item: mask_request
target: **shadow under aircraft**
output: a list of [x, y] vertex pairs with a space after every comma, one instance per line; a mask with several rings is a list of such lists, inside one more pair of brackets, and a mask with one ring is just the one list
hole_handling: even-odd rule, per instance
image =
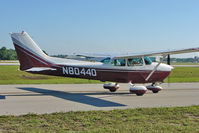
[[[113, 107], [122, 106], [126, 106], [126, 105], [110, 101], [101, 99], [100, 98], [92, 97], [90, 96], [95, 95], [104, 95], [107, 93], [103, 93], [99, 92], [100, 93], [94, 92], [90, 93], [86, 93], [80, 92], [82, 93], [74, 93], [61, 91], [49, 90], [50, 89], [33, 88], [21, 87], [17, 89], [19, 89], [36, 93], [40, 93], [38, 94], [31, 94], [13, 95], [8, 95], [11, 96], [33, 96], [44, 95], [53, 96], [59, 98], [76, 102], [80, 103], [94, 106], [99, 107]], [[127, 94], [126, 92], [125, 94]], [[109, 96], [111, 96], [110, 94]]]
[[5, 96], [4, 95], [0, 95], [0, 100], [3, 99], [5, 99]]

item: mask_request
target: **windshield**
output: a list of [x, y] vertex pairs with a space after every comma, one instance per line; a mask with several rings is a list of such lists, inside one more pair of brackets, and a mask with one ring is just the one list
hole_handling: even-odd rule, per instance
[[152, 63], [151, 59], [147, 56], [145, 56], [144, 59], [146, 65], [148, 65], [152, 64]]

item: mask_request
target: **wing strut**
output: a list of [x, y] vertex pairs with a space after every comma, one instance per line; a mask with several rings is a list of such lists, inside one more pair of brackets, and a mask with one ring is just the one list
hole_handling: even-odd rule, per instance
[[158, 67], [163, 61], [167, 55], [163, 55], [163, 57], [160, 61], [154, 68], [151, 72], [147, 77], [145, 80], [146, 81], [150, 80], [149, 79], [157, 69]]

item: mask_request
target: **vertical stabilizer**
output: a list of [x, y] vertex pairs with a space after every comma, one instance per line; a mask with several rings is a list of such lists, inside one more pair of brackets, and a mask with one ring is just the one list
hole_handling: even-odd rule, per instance
[[20, 64], [20, 70], [25, 70], [34, 67], [47, 67], [51, 66], [51, 63], [47, 60], [47, 56], [38, 46], [31, 38], [27, 33], [22, 31], [21, 33], [11, 33], [11, 37], [16, 50], [17, 54]]

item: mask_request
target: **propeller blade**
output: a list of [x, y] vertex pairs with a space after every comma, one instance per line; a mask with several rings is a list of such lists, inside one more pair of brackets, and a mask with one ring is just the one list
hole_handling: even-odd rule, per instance
[[[171, 62], [170, 58], [170, 54], [168, 54], [167, 60], [167, 64], [170, 65], [171, 63], [169, 62]], [[170, 74], [168, 77], [168, 86], [170, 86]]]
[[167, 60], [167, 64], [170, 65], [170, 54], [168, 54]]

